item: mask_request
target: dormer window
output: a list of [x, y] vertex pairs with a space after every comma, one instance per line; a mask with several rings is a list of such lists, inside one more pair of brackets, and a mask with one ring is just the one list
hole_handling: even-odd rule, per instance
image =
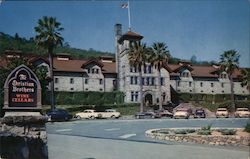
[[226, 73], [222, 73], [218, 76], [222, 79], [226, 79], [227, 78], [227, 74]]
[[189, 77], [189, 72], [182, 72], [181, 75], [181, 77]]

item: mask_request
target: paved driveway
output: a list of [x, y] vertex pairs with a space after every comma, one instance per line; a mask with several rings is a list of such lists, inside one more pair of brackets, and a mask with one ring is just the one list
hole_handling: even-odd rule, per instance
[[212, 123], [212, 127], [244, 127], [248, 120], [246, 119], [201, 119], [178, 120], [172, 119], [155, 119], [151, 120], [97, 120], [91, 121], [87, 120], [83, 121], [52, 123], [47, 124], [49, 155], [51, 159], [66, 159], [70, 158], [79, 159], [89, 158], [102, 159], [121, 159], [133, 158], [144, 159], [170, 159], [181, 159], [185, 158], [196, 159], [245, 159], [249, 156], [248, 148], [211, 146], [183, 143], [160, 141], [145, 137], [145, 131], [149, 129], [156, 128], [187, 127], [197, 127], [206, 126]]

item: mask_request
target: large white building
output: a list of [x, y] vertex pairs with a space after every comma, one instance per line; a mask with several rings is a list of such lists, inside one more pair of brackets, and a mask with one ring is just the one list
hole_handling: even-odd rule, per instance
[[[54, 57], [54, 73], [55, 91], [79, 92], [86, 91], [111, 92], [117, 90], [125, 93], [124, 100], [127, 103], [139, 103], [140, 84], [139, 86], [139, 74], [137, 69], [129, 65], [127, 48], [128, 49], [129, 42], [142, 40], [143, 36], [131, 31], [122, 34], [121, 24], [115, 24], [115, 36], [116, 58], [110, 57], [100, 57], [99, 59], [85, 60], [73, 59], [68, 55], [65, 54]], [[181, 61], [177, 64], [169, 64], [164, 68], [161, 69], [161, 79], [160, 84], [157, 79], [157, 72], [153, 67], [148, 64], [143, 67], [142, 76], [142, 81], [143, 87], [142, 94], [144, 103], [149, 105], [158, 104], [160, 95], [156, 86], [161, 86], [162, 93], [161, 95], [163, 104], [166, 104], [171, 101], [171, 92], [180, 93], [203, 94], [230, 94], [230, 82], [226, 73], [224, 72], [219, 73], [219, 67], [214, 65], [212, 66], [199, 66], [193, 65], [189, 62]], [[236, 70], [233, 75], [234, 85], [234, 94], [245, 96], [250, 94], [250, 93], [246, 86], [242, 87], [239, 76], [240, 74], [240, 70]], [[44, 65], [49, 67], [47, 59], [40, 57], [34, 57], [30, 56], [30, 62], [35, 66], [39, 66]], [[0, 58], [0, 65], [6, 65], [7, 60], [13, 58], [17, 58], [17, 56], [7, 52], [5, 56]]]

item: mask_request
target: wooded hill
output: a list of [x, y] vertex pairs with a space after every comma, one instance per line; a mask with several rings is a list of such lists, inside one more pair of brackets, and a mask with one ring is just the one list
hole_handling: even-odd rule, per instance
[[[0, 55], [4, 53], [6, 49], [7, 50], [16, 50], [20, 51], [25, 54], [25, 53], [30, 54], [30, 53], [40, 55], [47, 55], [47, 51], [40, 47], [35, 44], [34, 38], [27, 39], [19, 36], [17, 33], [13, 36], [0, 32]], [[56, 53], [54, 54], [62, 53], [66, 53], [71, 55], [72, 57], [77, 58], [89, 58], [103, 56], [115, 56], [114, 53], [98, 51], [95, 50], [90, 48], [89, 50], [79, 49], [70, 47], [70, 46], [67, 42], [65, 43], [64, 43], [62, 47], [57, 47], [54, 52]]]
[[[25, 54], [47, 55], [47, 51], [40, 47], [35, 44], [34, 38], [30, 38], [28, 39], [21, 37], [17, 33], [13, 36], [0, 32], [0, 55], [4, 53], [6, 49], [7, 50], [11, 50], [20, 51]], [[54, 52], [56, 53], [54, 54], [62, 53], [71, 55], [73, 58], [80, 59], [84, 58], [84, 59], [100, 57], [101, 56], [111, 56], [115, 57], [115, 53], [108, 52], [98, 51], [91, 48], [87, 50], [83, 49], [72, 48], [67, 41], [61, 47], [57, 47]], [[195, 55], [193, 55], [189, 60], [193, 63], [191, 64], [200, 65], [212, 65], [210, 64], [215, 62], [211, 61], [212, 62], [204, 61], [197, 61]], [[181, 59], [177, 58], [176, 58], [172, 56], [170, 60], [169, 59], [169, 63], [174, 64], [178, 63]]]

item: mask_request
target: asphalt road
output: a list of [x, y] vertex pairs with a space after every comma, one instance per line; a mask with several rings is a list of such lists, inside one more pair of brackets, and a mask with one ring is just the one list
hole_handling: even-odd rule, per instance
[[180, 143], [165, 141], [154, 140], [145, 136], [145, 131], [149, 129], [158, 128], [189, 127], [203, 127], [212, 124], [212, 127], [235, 128], [240, 128], [245, 126], [249, 119], [219, 119], [212, 118], [208, 119], [177, 119], [179, 120], [171, 119], [156, 119], [134, 120], [86, 120], [69, 122], [47, 123], [48, 142], [49, 154], [50, 159], [128, 159], [132, 158], [137, 159], [197, 159], [247, 159], [249, 155], [248, 148], [214, 146], [210, 146], [186, 143]]

